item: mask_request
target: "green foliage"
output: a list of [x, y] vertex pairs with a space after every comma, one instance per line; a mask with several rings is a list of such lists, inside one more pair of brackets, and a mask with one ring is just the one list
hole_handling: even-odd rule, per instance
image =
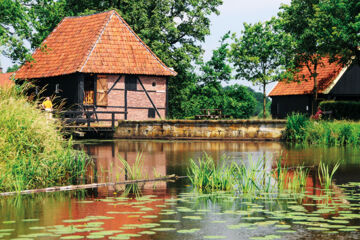
[[[262, 118], [263, 118], [263, 108], [264, 104], [263, 97], [264, 99], [264, 94], [260, 92], [258, 92], [249, 87], [248, 89], [256, 99], [256, 103], [254, 113], [254, 115], [259, 117]], [[270, 115], [271, 102], [271, 98], [267, 97], [266, 98], [266, 117], [269, 117]]]
[[0, 88], [0, 161], [0, 191], [18, 191], [27, 189], [47, 187], [56, 185], [69, 184], [74, 183], [84, 176], [87, 157], [83, 152], [73, 150], [72, 142], [64, 140], [59, 131], [62, 125], [54, 120], [46, 120], [45, 113], [36, 108], [37, 102], [31, 103], [20, 93], [15, 88], [7, 89]]
[[339, 60], [342, 64], [347, 64], [351, 61], [356, 61], [360, 64], [360, 49], [358, 48], [360, 45], [360, 18], [359, 14], [360, 10], [360, 2], [352, 0], [320, 0], [316, 8], [315, 19], [312, 27], [307, 30], [316, 33], [316, 38], [317, 44], [323, 46], [323, 52], [331, 56], [333, 60]]
[[228, 53], [228, 43], [225, 42], [229, 37], [229, 32], [221, 39], [219, 48], [214, 50], [212, 57], [208, 62], [203, 62], [199, 63], [200, 67], [200, 73], [196, 76], [193, 77], [197, 79], [197, 84], [189, 94], [191, 96], [188, 102], [185, 103], [188, 105], [184, 107], [186, 116], [202, 115], [201, 109], [222, 109], [224, 114], [230, 115], [234, 118], [249, 118], [253, 114], [256, 103], [256, 101], [247, 87], [236, 85], [237, 84], [223, 88], [222, 84], [224, 82], [228, 82], [231, 78], [232, 69], [227, 61]]
[[225, 115], [229, 115], [235, 118], [242, 119], [246, 119], [254, 115], [255, 107], [257, 104], [256, 100], [253, 95], [249, 88], [235, 84], [235, 85], [225, 87], [224, 89], [225, 101], [223, 107]]
[[7, 73], [14, 72], [18, 70], [20, 66], [19, 66], [16, 64], [14, 64], [14, 65], [10, 67], [7, 69]]
[[350, 145], [357, 146], [360, 141], [360, 125], [358, 122], [342, 121], [335, 121], [331, 122], [325, 121], [315, 121], [309, 120], [306, 116], [299, 114], [294, 114], [289, 116], [284, 136], [285, 140], [290, 142], [306, 144], [317, 144], [334, 146], [335, 145]]
[[287, 73], [283, 67], [288, 61], [287, 49], [291, 47], [291, 37], [278, 28], [278, 20], [272, 18], [272, 20], [264, 23], [248, 24], [244, 23], [244, 30], [240, 38], [233, 37], [234, 43], [232, 44], [231, 57], [233, 63], [236, 69], [238, 78], [244, 78], [256, 85], [260, 85], [263, 90], [263, 114], [265, 117], [266, 111], [266, 86], [270, 83], [283, 79]]
[[324, 101], [320, 103], [320, 107], [322, 111], [331, 111], [331, 114], [322, 116], [325, 118], [327, 118], [331, 117], [332, 119], [343, 120], [341, 119], [352, 120], [360, 120], [360, 102], [354, 101]]
[[294, 142], [301, 142], [305, 141], [307, 135], [306, 128], [309, 123], [309, 118], [303, 114], [295, 113], [287, 117], [287, 120], [285, 132], [285, 138], [287, 141]]
[[31, 30], [29, 22], [30, 19], [27, 13], [27, 9], [25, 6], [26, 3], [31, 2], [28, 0], [0, 0], [0, 38], [1, 54], [9, 57], [14, 60], [19, 60], [23, 61], [30, 58], [29, 51], [24, 45], [24, 40], [30, 38]]

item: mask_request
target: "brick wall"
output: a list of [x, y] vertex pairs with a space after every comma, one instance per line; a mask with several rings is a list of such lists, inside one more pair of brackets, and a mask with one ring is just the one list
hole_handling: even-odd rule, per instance
[[[146, 120], [159, 119], [156, 113], [154, 118], [148, 118], [148, 108], [153, 108], [151, 103], [142, 88], [139, 82], [137, 84], [137, 91], [127, 91], [127, 97], [128, 111], [127, 120]], [[144, 86], [163, 119], [166, 117], [166, 77], [141, 76], [140, 78]], [[125, 111], [125, 90], [125, 75], [123, 75], [108, 95], [108, 106], [104, 107], [101, 106], [96, 109], [99, 111]], [[119, 75], [105, 75], [107, 79], [108, 83], [108, 89], [110, 89], [119, 77]], [[99, 114], [98, 118], [105, 119], [110, 119], [112, 115], [108, 114]], [[120, 120], [124, 119], [124, 114], [117, 114], [116, 119]], [[102, 74], [101, 77], [105, 77]]]

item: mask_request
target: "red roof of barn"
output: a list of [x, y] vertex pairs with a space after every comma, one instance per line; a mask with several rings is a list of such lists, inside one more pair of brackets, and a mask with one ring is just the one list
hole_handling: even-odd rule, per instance
[[137, 35], [115, 10], [87, 16], [75, 17], [65, 17], [44, 41], [41, 49], [37, 49], [33, 55], [34, 61], [24, 64], [16, 74], [17, 78], [27, 79], [49, 77], [69, 74], [77, 72], [88, 73], [131, 74], [146, 75], [169, 76], [175, 76], [176, 72], [166, 66]]
[[11, 79], [11, 78], [14, 73], [12, 72], [10, 73], [0, 73], [0, 86], [3, 87], [8, 87], [14, 85], [14, 83]]
[[[277, 84], [270, 93], [269, 96], [299, 95], [312, 94], [314, 87], [314, 82], [312, 78], [310, 80], [310, 74], [307, 68], [303, 67], [299, 73], [297, 73], [295, 79], [299, 81], [287, 82], [285, 80]], [[335, 82], [339, 79], [346, 68], [341, 66], [336, 63], [329, 63], [328, 58], [323, 57], [321, 66], [320, 64], [317, 71], [318, 73], [317, 79], [318, 81], [318, 93], [327, 93], [329, 89], [333, 87]]]

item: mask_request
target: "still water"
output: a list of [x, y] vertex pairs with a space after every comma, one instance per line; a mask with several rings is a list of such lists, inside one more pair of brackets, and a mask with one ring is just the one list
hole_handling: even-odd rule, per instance
[[94, 162], [88, 171], [87, 182], [112, 182], [126, 180], [126, 174], [122, 174], [122, 165], [119, 159], [123, 157], [129, 164], [133, 163], [140, 152], [145, 162], [142, 168], [143, 175], [149, 178], [173, 174], [185, 177], [190, 158], [195, 159], [206, 153], [218, 161], [223, 158], [227, 161], [242, 161], [249, 162], [261, 159], [266, 163], [265, 167], [270, 171], [279, 158], [288, 166], [304, 165], [309, 166], [317, 165], [321, 161], [329, 163], [343, 162], [335, 177], [336, 187], [331, 198], [319, 188], [315, 174], [308, 179], [309, 188], [301, 200], [289, 196], [252, 198], [231, 194], [205, 195], [195, 194], [187, 178], [172, 182], [146, 183], [142, 188], [141, 196], [135, 199], [122, 197], [123, 186], [101, 188], [75, 192], [36, 194], [29, 196], [0, 198], [0, 239], [221, 239], [360, 239], [360, 233], [360, 183], [360, 151], [354, 148], [296, 147], [277, 142], [239, 142], [217, 141], [141, 141], [117, 140], [115, 141], [95, 141], [79, 142], [76, 147], [83, 149], [93, 156]]

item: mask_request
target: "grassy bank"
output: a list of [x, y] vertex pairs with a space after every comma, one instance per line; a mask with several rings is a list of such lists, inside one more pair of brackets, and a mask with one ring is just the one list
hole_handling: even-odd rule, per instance
[[299, 114], [293, 114], [287, 118], [287, 123], [285, 132], [284, 136], [285, 140], [289, 142], [311, 144], [328, 145], [332, 146], [349, 145], [358, 145], [360, 142], [360, 122], [344, 121], [317, 121], [311, 120], [307, 117], [303, 115]]
[[20, 90], [14, 88], [8, 89], [4, 89], [0, 88], [0, 191], [15, 191], [34, 188], [39, 188], [72, 183], [83, 175], [85, 171], [86, 154], [73, 150], [71, 141], [64, 140], [59, 131], [60, 127], [60, 123], [52, 120], [47, 120], [44, 112], [37, 109], [37, 102], [30, 102], [21, 94]]

